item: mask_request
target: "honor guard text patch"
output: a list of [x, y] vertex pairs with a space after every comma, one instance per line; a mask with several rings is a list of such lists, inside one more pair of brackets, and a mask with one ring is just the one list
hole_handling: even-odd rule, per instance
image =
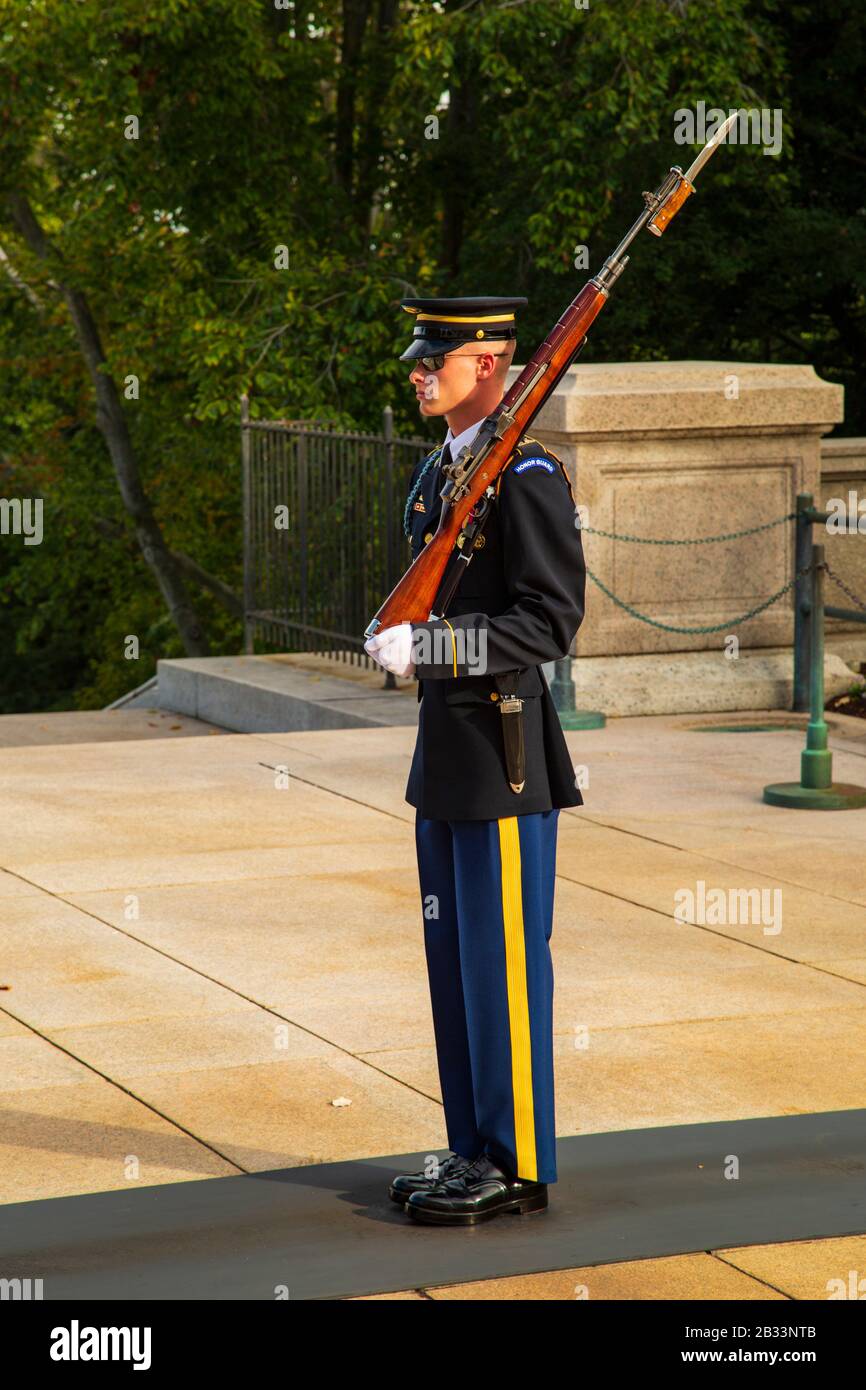
[[519, 474], [530, 468], [539, 466], [551, 473], [555, 472], [555, 466], [547, 459], [539, 457], [533, 457], [522, 461], [516, 465], [513, 471]]

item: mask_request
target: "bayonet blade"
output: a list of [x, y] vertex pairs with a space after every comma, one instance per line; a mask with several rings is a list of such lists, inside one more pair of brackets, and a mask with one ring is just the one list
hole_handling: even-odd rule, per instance
[[711, 138], [704, 146], [684, 176], [690, 183], [694, 183], [696, 177], [715, 151], [719, 144], [725, 141], [728, 132], [739, 116], [739, 110], [732, 112]]

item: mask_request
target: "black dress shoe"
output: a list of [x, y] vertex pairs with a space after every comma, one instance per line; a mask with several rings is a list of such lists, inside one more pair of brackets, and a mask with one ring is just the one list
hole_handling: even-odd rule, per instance
[[389, 1195], [392, 1200], [400, 1205], [405, 1206], [410, 1196], [416, 1191], [424, 1191], [449, 1178], [454, 1176], [463, 1168], [469, 1166], [472, 1160], [464, 1158], [456, 1153], [450, 1153], [448, 1157], [440, 1163], [438, 1176], [430, 1179], [424, 1172], [408, 1175], [397, 1175], [389, 1187]]
[[483, 1154], [457, 1174], [412, 1194], [406, 1204], [406, 1212], [415, 1220], [434, 1224], [473, 1225], [493, 1218], [501, 1213], [526, 1214], [546, 1209], [548, 1205], [547, 1184], [514, 1177], [499, 1168], [487, 1154]]

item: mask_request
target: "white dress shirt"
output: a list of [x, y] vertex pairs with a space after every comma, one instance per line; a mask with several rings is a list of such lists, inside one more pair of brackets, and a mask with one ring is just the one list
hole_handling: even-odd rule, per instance
[[455, 460], [463, 445], [469, 445], [486, 417], [486, 415], [454, 437], [450, 425], [443, 445], [449, 446], [451, 459]]

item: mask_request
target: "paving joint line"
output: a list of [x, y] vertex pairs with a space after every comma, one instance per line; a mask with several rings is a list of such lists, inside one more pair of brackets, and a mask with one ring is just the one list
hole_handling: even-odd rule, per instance
[[723, 930], [714, 928], [708, 924], [679, 921], [670, 914], [652, 905], [617, 894], [610, 889], [602, 889], [565, 874], [556, 874], [568, 882], [586, 889], [657, 915], [682, 927], [691, 927], [716, 936], [732, 944], [754, 949], [762, 954], [845, 981], [866, 989], [866, 982], [851, 979], [832, 970], [826, 969], [812, 962], [793, 957], [789, 957], [778, 951], [773, 951], [760, 944], [726, 934]]
[[[599, 820], [589, 814], [579, 818], [590, 824], [604, 828], [673, 850], [678, 853], [704, 859], [711, 863], [744, 872], [752, 872], [745, 866], [719, 857], [707, 852], [684, 847], [633, 829]], [[816, 889], [781, 876], [764, 873], [762, 876], [811, 894], [841, 903], [847, 906], [861, 907], [864, 905], [855, 899], [842, 897]]]
[[[363, 1054], [356, 1053], [310, 1028], [280, 1013], [270, 1006], [264, 1004], [234, 987], [163, 949], [138, 937], [114, 923], [102, 918], [87, 908], [70, 901], [58, 893], [42, 888], [42, 892], [139, 946], [151, 951], [201, 979], [209, 981], [235, 998], [241, 999], [283, 1023], [287, 1023], [309, 1037], [321, 1042], [355, 1061], [436, 1105], [442, 1106], [442, 1102], [421, 1089], [366, 1060]], [[8, 1012], [11, 1017], [50, 1043], [54, 1042], [33, 1025], [13, 1014], [0, 1003], [0, 1011]], [[100, 1075], [99, 1069], [65, 1049], [58, 1043], [53, 1043], [62, 1051]], [[20, 881], [30, 883], [23, 875], [15, 874]], [[114, 1082], [122, 1090], [128, 1089], [118, 1082]], [[149, 1105], [147, 1101], [141, 1100], [142, 1104]], [[113, 1081], [110, 1077], [104, 1076], [106, 1080]]]
[[179, 1131], [190, 1137], [193, 1141], [222, 1159], [243, 1174], [248, 1171], [224, 1154], [213, 1145], [187, 1128], [176, 1119], [166, 1114], [150, 1101], [146, 1101], [118, 1080], [101, 1071], [96, 1065], [79, 1057], [54, 1039], [45, 1034], [32, 1023], [13, 1013], [6, 1005], [1, 1004], [0, 1012], [13, 1019], [32, 1033], [120, 1091]]
[[[602, 821], [588, 814], [582, 815], [573, 814], [574, 820], [643, 840], [647, 843], [670, 849], [682, 854], [705, 859], [709, 862], [721, 864], [726, 867], [746, 871], [743, 866], [705, 852], [686, 848], [622, 826]], [[297, 779], [324, 792], [350, 801], [376, 813], [387, 815], [412, 829], [411, 818], [397, 814], [356, 798], [347, 796], [344, 792], [319, 784], [290, 772]], [[862, 905], [855, 900], [841, 897], [829, 893], [823, 894], [817, 890], [779, 876], [763, 875], [767, 877], [773, 877], [774, 881], [848, 905], [857, 907]], [[581, 880], [567, 879], [588, 888], [594, 885], [583, 884]], [[259, 766], [266, 766], [271, 770], [275, 770], [271, 765], [259, 763]], [[608, 890], [595, 888], [595, 891], [608, 892]], [[558, 872], [557, 877], [569, 877]], [[562, 808], [574, 811], [578, 808]], [[610, 894], [615, 897], [620, 895]]]
[[[797, 1301], [796, 1296], [775, 1285], [763, 1277], [741, 1267], [731, 1259], [727, 1258], [718, 1250], [710, 1250], [705, 1252], [721, 1263], [763, 1286], [781, 1294], [783, 1298], [789, 1301]], [[796, 1244], [801, 1242], [795, 1241], [786, 1242], [775, 1242], [771, 1244], [783, 1246]], [[833, 1239], [833, 1237], [822, 1237], [818, 1239]]]

